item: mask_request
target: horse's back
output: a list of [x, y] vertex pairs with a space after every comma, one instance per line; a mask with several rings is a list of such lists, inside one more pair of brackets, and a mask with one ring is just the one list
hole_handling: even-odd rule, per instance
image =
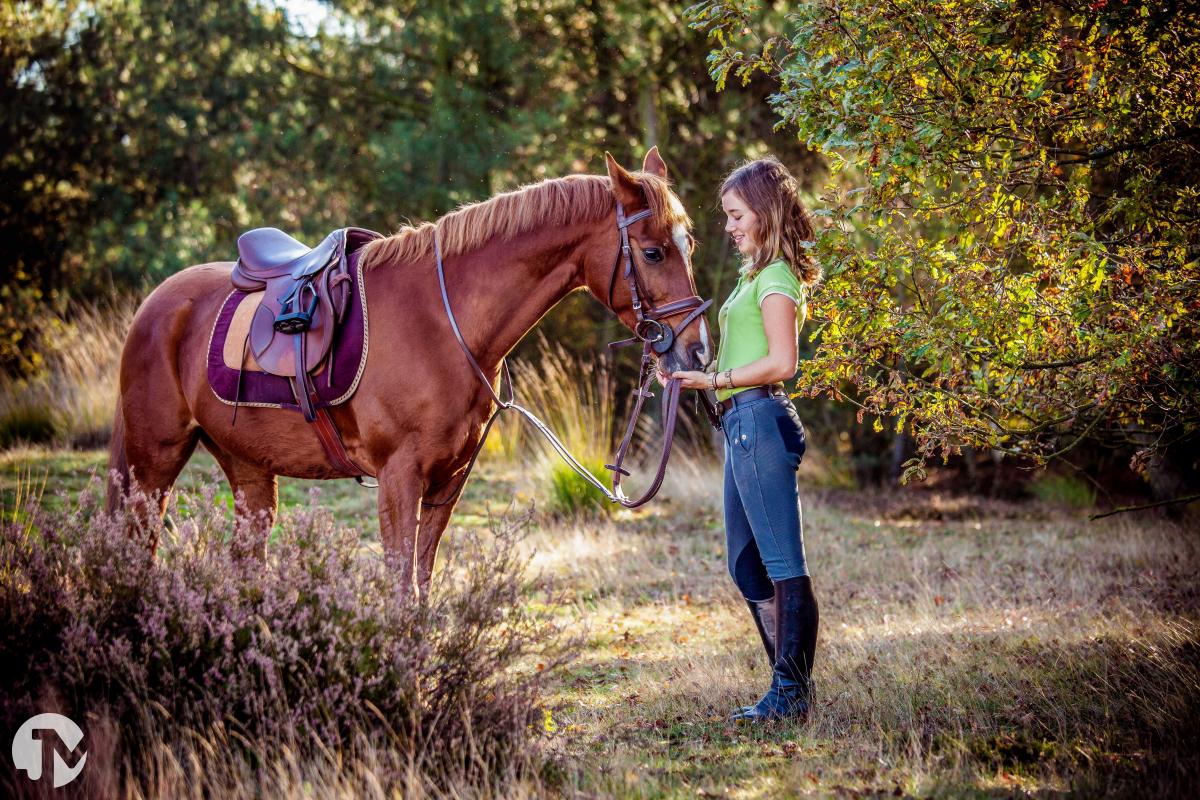
[[188, 267], [168, 277], [152, 291], [143, 303], [143, 308], [155, 308], [155, 314], [185, 304], [194, 304], [215, 296], [218, 302], [233, 289], [229, 279], [233, 268], [233, 262], [213, 262]]
[[233, 262], [215, 262], [188, 267], [170, 276], [152, 291], [138, 309], [126, 339], [122, 356], [121, 383], [123, 387], [152, 375], [161, 380], [164, 371], [173, 373], [178, 383], [191, 383], [183, 379], [188, 365], [203, 357], [201, 341], [205, 340], [222, 302], [232, 289], [230, 280]]

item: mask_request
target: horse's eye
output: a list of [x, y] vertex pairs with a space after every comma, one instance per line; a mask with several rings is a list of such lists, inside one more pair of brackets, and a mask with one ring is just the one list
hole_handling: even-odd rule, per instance
[[648, 248], [643, 250], [643, 254], [646, 260], [650, 262], [660, 262], [664, 259], [663, 252], [660, 248]]

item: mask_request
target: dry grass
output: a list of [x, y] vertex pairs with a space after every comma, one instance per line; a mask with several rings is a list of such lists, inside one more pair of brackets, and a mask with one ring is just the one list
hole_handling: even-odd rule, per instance
[[[560, 344], [552, 344], [543, 338], [539, 339], [538, 356], [534, 362], [515, 362], [512, 371], [517, 403], [541, 419], [575, 458], [603, 484], [607, 485], [612, 475], [603, 468], [613, 451], [614, 381], [605, 361], [572, 357]], [[559, 517], [609, 511], [609, 505], [603, 494], [569, 467], [535, 428], [514, 409], [502, 414], [485, 447], [485, 455], [511, 465], [520, 464], [534, 476], [526, 488], [542, 500], [541, 508]], [[586, 376], [583, 381], [570, 376]]]
[[264, 798], [305, 798], [309, 800], [416, 800], [454, 798], [466, 800], [517, 800], [547, 796], [546, 783], [527, 769], [537, 765], [519, 764], [492, 775], [491, 782], [483, 785], [446, 775], [433, 777], [413, 767], [392, 746], [363, 738], [354, 743], [352, 757], [310, 739], [262, 749], [221, 725], [202, 731], [171, 729], [163, 734], [172, 744], [156, 745], [139, 766], [137, 782], [122, 781], [121, 774], [130, 772], [128, 763], [119, 769], [111, 765], [111, 752], [119, 746], [121, 732], [108, 717], [93, 717], [86, 722], [88, 762], [79, 781], [59, 790], [51, 789], [43, 781], [38, 784], [22, 781], [13, 800], [72, 797], [112, 800], [257, 800]]
[[[735, 705], [756, 699], [769, 678], [756, 636], [725, 568], [716, 464], [699, 459], [676, 459], [664, 494], [646, 509], [567, 521], [541, 518], [526, 542], [541, 577], [527, 601], [540, 607], [552, 593], [564, 598], [555, 612], [568, 629], [584, 637], [580, 656], [549, 682], [550, 735], [536, 770], [504, 776], [488, 787], [435, 783], [414, 773], [402, 785], [376, 786], [394, 752], [385, 745], [362, 749], [353, 761], [306, 762], [287, 750], [265, 754], [254, 766], [230, 757], [219, 730], [201, 733], [194, 752], [160, 754], [142, 786], [146, 797], [568, 796], [581, 797], [1005, 796], [1075, 792], [1082, 796], [1174, 796], [1188, 794], [1200, 773], [1194, 718], [1200, 710], [1200, 544], [1187, 527], [1148, 517], [1120, 517], [1093, 524], [1050, 506], [982, 503], [971, 498], [806, 491], [806, 542], [822, 609], [817, 705], [808, 724], [755, 729], [729, 727], [722, 719]], [[481, 527], [488, 510], [529, 489], [502, 464], [485, 462], [453, 526]], [[327, 502], [339, 505], [357, 488], [327, 483]], [[53, 455], [29, 453], [26, 473], [43, 474]], [[452, 564], [461, 545], [452, 530], [442, 549]]]
[[[768, 797], [893, 794], [926, 796], [1061, 791], [1141, 795], [1177, 791], [1195, 783], [1200, 771], [1191, 720], [1200, 709], [1200, 595], [1193, 578], [1200, 561], [1200, 544], [1180, 526], [1128, 518], [1090, 524], [1042, 507], [1025, 507], [1025, 518], [992, 520], [986, 504], [958, 521], [894, 522], [809, 500], [805, 540], [823, 610], [817, 669], [819, 700], [808, 725], [759, 730], [729, 727], [722, 719], [734, 706], [755, 700], [770, 676], [747, 613], [725, 572], [718, 511], [699, 488], [686, 486], [657, 511], [542, 533], [537, 561], [576, 599], [568, 614], [589, 635], [587, 651], [560, 686], [556, 704], [567, 795]], [[715, 468], [685, 467], [704, 488], [720, 486]], [[930, 498], [930, 504], [959, 505], [966, 501]]]
[[52, 317], [45, 322], [47, 349], [38, 355], [45, 369], [38, 377], [21, 381], [0, 375], [0, 446], [7, 447], [16, 442], [47, 442], [76, 447], [99, 447], [105, 444], [110, 434], [117, 393], [118, 368], [125, 335], [136, 309], [135, 299], [127, 297], [75, 308], [69, 316]]

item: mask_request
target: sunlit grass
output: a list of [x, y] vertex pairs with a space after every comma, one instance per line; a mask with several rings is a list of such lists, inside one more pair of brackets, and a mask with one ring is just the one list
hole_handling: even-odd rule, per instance
[[[514, 363], [512, 376], [519, 390], [517, 402], [542, 419], [579, 463], [602, 484], [608, 484], [612, 474], [603, 468], [613, 454], [614, 383], [605, 361], [574, 358], [559, 344], [551, 344], [542, 339], [536, 361]], [[509, 411], [504, 432], [511, 436], [514, 423], [522, 426], [516, 447], [506, 444], [499, 446], [501, 452], [513, 452], [513, 458], [526, 464], [535, 477], [532, 488], [543, 498], [545, 511], [562, 516], [591, 513], [609, 513], [610, 503], [602, 493], [565, 463], [544, 438], [513, 411]]]
[[[808, 549], [822, 605], [822, 634], [817, 667], [819, 701], [809, 724], [758, 730], [729, 727], [722, 720], [736, 704], [754, 701], [769, 679], [759, 643], [719, 556], [719, 534], [707, 518], [673, 518], [667, 527], [646, 519], [542, 533], [540, 562], [575, 592], [574, 616], [589, 633], [588, 648], [560, 689], [557, 711], [564, 730], [563, 747], [577, 763], [572, 784], [581, 791], [640, 796], [685, 796], [703, 791], [749, 797], [827, 795], [840, 785], [850, 792], [955, 795], [992, 789], [1046, 791], [1128, 783], [1141, 771], [1168, 786], [1197, 766], [1188, 722], [1200, 701], [1200, 620], [1188, 576], [1200, 561], [1198, 546], [1182, 529], [1124, 521], [1105, 528], [1062, 517], [1008, 522], [989, 530], [974, 523], [930, 523], [918, 538], [907, 529], [819, 506], [808, 515]], [[1190, 737], [1191, 745], [1162, 746], [1174, 736]]]
[[70, 315], [52, 318], [46, 324], [46, 348], [40, 355], [45, 370], [34, 378], [20, 380], [0, 375], [0, 448], [20, 443], [53, 443], [70, 446], [95, 447], [106, 442], [110, 434], [117, 393], [119, 359], [125, 335], [137, 306], [132, 298], [119, 298], [105, 303], [76, 307]]
[[[1186, 529], [1153, 519], [1121, 518], [1090, 524], [1039, 505], [1003, 506], [966, 498], [933, 496], [896, 502], [883, 495], [856, 494], [851, 505], [833, 505], [822, 494], [804, 491], [806, 547], [821, 605], [822, 629], [817, 661], [818, 701], [808, 724], [756, 730], [728, 726], [723, 718], [735, 705], [756, 700], [770, 676], [746, 610], [726, 571], [716, 462], [682, 453], [658, 500], [637, 511], [615, 510], [611, 517], [535, 518], [528, 547], [541, 581], [529, 588], [528, 603], [544, 603], [549, 587], [562, 596], [556, 617], [584, 641], [579, 658], [550, 686], [551, 770], [546, 783], [510, 787], [515, 796], [776, 797], [895, 793], [926, 796], [1078, 790], [1089, 796], [1115, 793], [1168, 795], [1198, 768], [1193, 720], [1200, 707], [1200, 596], [1194, 586], [1200, 543]], [[505, 463], [485, 461], [470, 484], [443, 546], [443, 561], [453, 561], [457, 529], [485, 527], [487, 514], [504, 512], [529, 479]], [[337, 775], [314, 763], [307, 772], [278, 754], [279, 797], [303, 779], [318, 789], [313, 796], [351, 796], [369, 781], [369, 762]], [[15, 474], [48, 475], [47, 486], [73, 485], [88, 460], [47, 450], [0, 463], [10, 493]], [[375, 549], [373, 495], [346, 481], [323, 483], [322, 501], [363, 522], [363, 545]], [[302, 496], [312, 483], [283, 480], [284, 497]], [[185, 480], [204, 480], [212, 462], [202, 455]]]

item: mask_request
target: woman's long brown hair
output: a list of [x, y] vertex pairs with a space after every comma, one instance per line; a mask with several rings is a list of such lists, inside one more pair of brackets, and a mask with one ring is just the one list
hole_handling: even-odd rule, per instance
[[740, 165], [728, 175], [720, 189], [721, 197], [731, 191], [743, 200], [758, 219], [754, 236], [759, 248], [749, 262], [745, 272], [751, 277], [781, 256], [805, 286], [815, 285], [821, 275], [821, 270], [806, 248], [815, 240], [810, 216], [799, 197], [796, 179], [776, 157], [769, 156]]

